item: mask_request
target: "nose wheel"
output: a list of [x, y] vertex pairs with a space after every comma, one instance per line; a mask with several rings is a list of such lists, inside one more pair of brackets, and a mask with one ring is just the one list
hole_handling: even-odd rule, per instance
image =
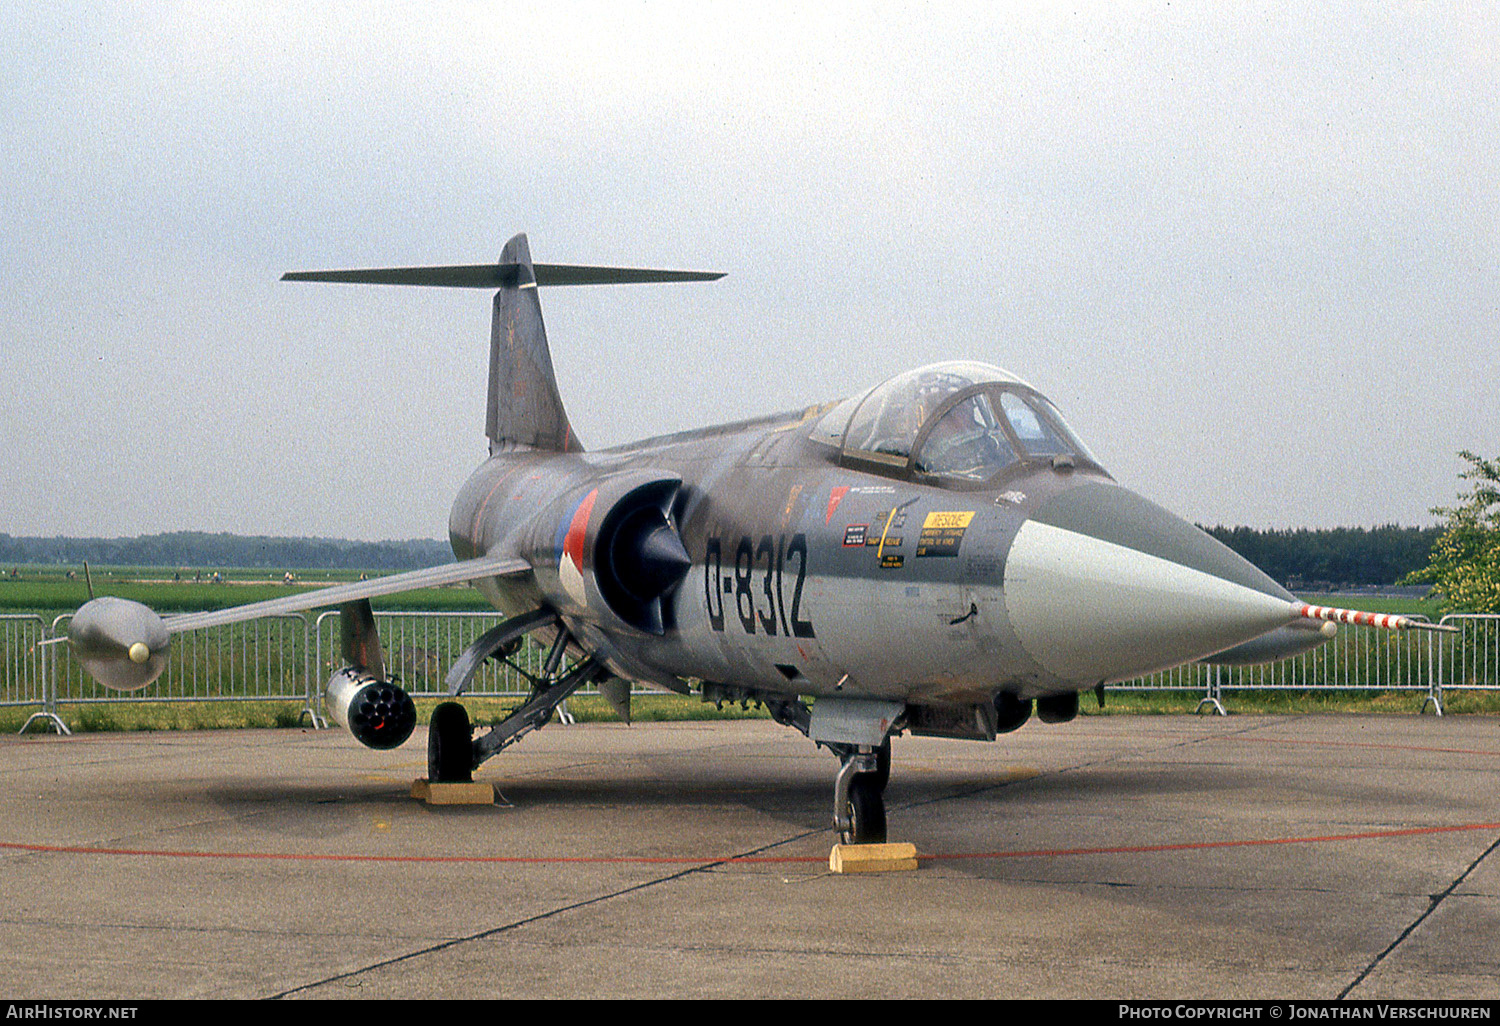
[[882, 745], [872, 748], [865, 746], [841, 754], [842, 764], [835, 781], [834, 822], [843, 844], [881, 844], [887, 841], [887, 824], [884, 795], [890, 772], [890, 742], [888, 738]]

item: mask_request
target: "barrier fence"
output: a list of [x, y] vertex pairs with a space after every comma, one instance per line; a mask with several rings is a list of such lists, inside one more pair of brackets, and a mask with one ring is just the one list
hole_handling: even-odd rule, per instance
[[[316, 615], [292, 614], [175, 635], [166, 671], [154, 684], [128, 694], [103, 688], [86, 675], [66, 644], [51, 643], [66, 636], [69, 615], [49, 623], [35, 615], [0, 615], [0, 707], [37, 708], [20, 730], [40, 719], [66, 733], [59, 708], [108, 703], [255, 701], [298, 702], [315, 725], [323, 724], [322, 688], [342, 660], [338, 613], [331, 611]], [[1184, 691], [1202, 694], [1199, 705], [1224, 714], [1223, 695], [1234, 690], [1339, 691], [1407, 691], [1421, 695], [1420, 709], [1442, 714], [1445, 690], [1500, 690], [1500, 615], [1446, 615], [1440, 622], [1458, 629], [1452, 634], [1423, 631], [1390, 632], [1344, 628], [1335, 639], [1310, 652], [1277, 663], [1242, 667], [1191, 664], [1110, 686], [1112, 690], [1143, 692]], [[498, 612], [376, 612], [388, 673], [415, 698], [444, 697], [447, 668], [474, 640], [504, 619]], [[466, 693], [477, 697], [522, 698], [530, 693], [530, 680], [513, 666], [487, 661]], [[510, 659], [528, 673], [537, 674], [545, 653], [529, 642]]]
[[1274, 663], [1246, 666], [1183, 665], [1137, 680], [1111, 685], [1111, 690], [1148, 691], [1186, 691], [1203, 693], [1198, 707], [1208, 706], [1223, 714], [1223, 693], [1234, 690], [1287, 691], [1406, 691], [1422, 694], [1420, 709], [1442, 714], [1444, 689], [1500, 690], [1500, 614], [1450, 614], [1439, 622], [1457, 629], [1455, 634], [1421, 631], [1394, 632], [1344, 627], [1332, 640], [1307, 653]]

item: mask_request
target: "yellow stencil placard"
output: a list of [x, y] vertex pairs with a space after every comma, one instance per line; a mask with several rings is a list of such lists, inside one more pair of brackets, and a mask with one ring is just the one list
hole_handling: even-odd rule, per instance
[[966, 512], [930, 512], [925, 518], [923, 525], [923, 530], [934, 529], [960, 529], [967, 528], [976, 514], [971, 511]]

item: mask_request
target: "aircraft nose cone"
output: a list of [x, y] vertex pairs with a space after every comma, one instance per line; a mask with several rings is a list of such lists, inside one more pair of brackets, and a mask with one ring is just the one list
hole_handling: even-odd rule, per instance
[[1083, 685], [1127, 679], [1223, 651], [1290, 622], [1295, 616], [1295, 598], [1245, 560], [1195, 527], [1123, 488], [1090, 482], [1052, 497], [1017, 533], [1005, 562], [1004, 591], [1007, 613], [1020, 642], [1035, 661], [1055, 676]]

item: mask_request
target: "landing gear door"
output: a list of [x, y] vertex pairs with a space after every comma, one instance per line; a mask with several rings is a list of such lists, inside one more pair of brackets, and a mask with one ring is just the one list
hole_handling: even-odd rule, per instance
[[831, 698], [822, 697], [812, 704], [808, 736], [815, 742], [846, 745], [878, 747], [884, 743], [892, 728], [905, 710], [904, 703], [870, 700]]

